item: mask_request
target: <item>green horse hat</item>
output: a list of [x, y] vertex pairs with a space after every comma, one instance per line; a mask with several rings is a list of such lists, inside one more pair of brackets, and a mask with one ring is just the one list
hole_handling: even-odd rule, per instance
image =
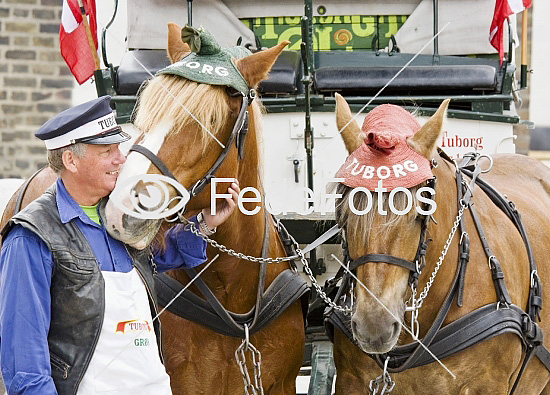
[[250, 89], [247, 82], [241, 74], [235, 65], [234, 59], [239, 59], [251, 55], [250, 51], [243, 47], [238, 46], [222, 49], [211, 33], [202, 28], [196, 29], [188, 25], [181, 30], [182, 41], [188, 44], [192, 52], [179, 61], [157, 72], [157, 75], [168, 74], [177, 75], [199, 83], [203, 83], [213, 85], [229, 86], [246, 95], [248, 94]]

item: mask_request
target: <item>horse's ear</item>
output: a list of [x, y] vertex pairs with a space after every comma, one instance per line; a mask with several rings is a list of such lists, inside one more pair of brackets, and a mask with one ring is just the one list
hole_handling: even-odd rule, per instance
[[266, 78], [271, 68], [279, 55], [282, 51], [290, 42], [288, 41], [282, 41], [277, 45], [269, 49], [258, 52], [241, 59], [235, 61], [236, 66], [250, 87], [256, 87], [258, 83]]
[[442, 103], [439, 108], [433, 116], [411, 137], [407, 141], [410, 147], [428, 159], [431, 159], [434, 153], [436, 147], [436, 143], [441, 133], [443, 124], [450, 99], [446, 99]]
[[191, 52], [188, 44], [183, 42], [181, 38], [181, 32], [182, 28], [178, 25], [169, 21], [168, 26], [168, 38], [167, 51], [168, 57], [172, 64], [182, 59], [183, 57]]
[[362, 143], [366, 135], [362, 132], [357, 123], [352, 117], [350, 108], [346, 100], [339, 94], [335, 92], [336, 104], [336, 121], [339, 133], [340, 132], [346, 148], [349, 154], [355, 151]]

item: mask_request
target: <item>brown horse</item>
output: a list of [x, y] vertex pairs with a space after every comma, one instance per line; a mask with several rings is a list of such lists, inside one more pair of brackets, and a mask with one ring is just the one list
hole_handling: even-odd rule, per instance
[[[141, 93], [134, 123], [142, 133], [136, 142], [156, 145], [155, 153], [182, 185], [187, 187], [202, 177], [219, 156], [223, 148], [203, 129], [203, 125], [220, 142], [226, 142], [238, 116], [242, 99], [229, 95], [225, 87], [197, 83], [175, 75], [164, 75], [153, 78]], [[171, 377], [173, 394], [243, 394], [243, 377], [235, 360], [235, 352], [242, 339], [222, 335], [165, 311], [161, 316], [166, 370]], [[260, 331], [250, 336], [250, 341], [261, 353], [261, 378], [265, 394], [294, 394], [296, 377], [302, 363], [304, 344], [304, 323], [300, 301], [296, 301]], [[226, 309], [239, 314], [246, 313], [255, 305], [258, 286], [259, 265], [221, 253], [219, 258], [200, 276]], [[283, 257], [285, 252], [271, 217], [264, 215], [263, 205], [257, 215], [245, 215], [237, 209], [212, 237], [218, 242], [247, 255], [260, 256], [266, 228], [269, 235], [267, 250], [267, 257]], [[253, 187], [261, 191], [261, 105], [256, 99], [248, 106], [249, 120], [243, 158], [239, 161], [237, 149], [233, 143], [215, 177], [237, 178], [242, 188]], [[235, 61], [236, 66], [251, 88], [265, 78], [276, 59], [288, 42], [283, 42], [277, 46]], [[155, 238], [160, 225], [159, 220], [145, 220], [139, 224], [136, 220], [131, 232], [116, 232], [115, 236], [138, 247], [143, 247]], [[169, 24], [168, 55], [173, 63], [191, 51], [181, 39], [181, 28], [174, 24]], [[134, 152], [129, 155], [120, 177], [138, 172], [159, 173], [158, 169], [138, 153]], [[55, 179], [55, 174], [48, 169], [40, 174], [29, 186], [23, 206], [41, 194]], [[192, 213], [210, 205], [210, 187], [209, 186], [188, 202], [187, 212]], [[269, 287], [278, 274], [290, 267], [287, 263], [267, 264], [265, 288]], [[5, 211], [3, 222], [12, 216], [17, 192]], [[170, 274], [184, 284], [190, 281], [184, 272], [175, 271]], [[111, 213], [106, 222], [107, 229], [120, 222]], [[208, 261], [220, 252], [210, 246], [207, 251]], [[228, 184], [219, 183], [216, 193], [225, 193]], [[253, 366], [249, 355], [247, 365], [253, 383]], [[256, 203], [243, 203], [245, 209], [254, 210]]]
[[[2, 229], [9, 219], [18, 211], [26, 206], [40, 195], [50, 186], [54, 183], [57, 177], [53, 170], [47, 167], [40, 170], [30, 181], [28, 185], [25, 183], [19, 187], [9, 200], [4, 208], [0, 223], [0, 229]], [[19, 196], [21, 196], [19, 207], [16, 208]], [[0, 241], [0, 247], [1, 245], [1, 239]]]
[[[222, 147], [203, 127], [213, 134], [220, 142], [227, 143], [241, 108], [242, 97], [231, 97], [225, 87], [197, 83], [175, 75], [160, 75], [150, 81], [140, 94], [134, 124], [142, 133], [136, 142], [148, 147], [166, 166], [180, 183], [187, 188], [202, 177], [216, 161], [222, 152]], [[243, 377], [233, 356], [242, 339], [222, 335], [172, 314], [164, 313], [161, 317], [165, 354], [165, 365], [170, 376], [174, 394], [243, 394]], [[295, 394], [295, 380], [302, 362], [304, 342], [304, 326], [300, 302], [295, 302], [265, 328], [250, 336], [251, 343], [261, 351], [261, 376], [265, 393], [274, 394]], [[247, 313], [255, 305], [260, 265], [223, 254], [200, 276], [227, 310], [241, 314]], [[285, 254], [273, 222], [262, 206], [256, 215], [245, 215], [237, 209], [212, 237], [219, 243], [244, 254], [257, 257], [261, 255], [265, 228], [269, 234], [268, 257], [281, 257]], [[237, 147], [233, 143], [222, 164], [215, 174], [216, 178], [237, 178], [242, 188], [251, 187], [262, 190], [259, 166], [261, 156], [260, 105], [256, 99], [248, 106], [249, 120], [243, 157], [239, 160]], [[106, 228], [122, 241], [141, 248], [155, 237], [160, 221], [153, 219], [140, 220], [126, 216], [110, 200], [106, 206]], [[277, 46], [235, 61], [236, 66], [250, 87], [255, 87], [265, 77], [287, 42], [283, 42]], [[138, 152], [131, 152], [118, 180], [117, 185], [132, 175], [142, 173], [159, 173], [158, 168]], [[172, 62], [181, 59], [190, 49], [181, 40], [181, 28], [171, 24], [169, 36], [168, 53]], [[194, 212], [211, 205], [210, 185], [190, 200], [186, 208], [187, 212]], [[285, 263], [268, 265], [265, 283], [267, 288], [278, 274], [290, 266]], [[171, 275], [185, 285], [189, 280], [184, 272], [175, 271]], [[219, 251], [209, 246], [207, 253], [211, 260]], [[228, 184], [217, 184], [217, 193], [225, 193]], [[256, 203], [245, 203], [244, 207], [250, 211], [256, 207]], [[249, 361], [250, 377], [253, 377], [252, 365]]]
[[[402, 329], [401, 324], [410, 325], [404, 306], [411, 293], [408, 284], [409, 271], [401, 266], [370, 262], [358, 268], [354, 308], [351, 316], [353, 337], [357, 346], [339, 331], [335, 331], [334, 352], [337, 371], [336, 394], [363, 394], [370, 381], [381, 374], [381, 369], [366, 353], [378, 354], [387, 352], [397, 346], [413, 342], [411, 336]], [[510, 393], [525, 355], [520, 336], [505, 332], [441, 360], [456, 377], [456, 380], [436, 362], [390, 375], [395, 382], [394, 392], [401, 394], [504, 394]], [[493, 169], [481, 177], [514, 202], [520, 213], [536, 259], [538, 274], [543, 285], [550, 282], [550, 267], [547, 263], [550, 252], [550, 170], [537, 161], [518, 155], [495, 155]], [[456, 170], [452, 162], [444, 159], [436, 149], [448, 103], [444, 102], [438, 111], [418, 132], [408, 139], [408, 146], [439, 165], [431, 170], [437, 179], [435, 200], [438, 206], [427, 228], [428, 249], [425, 258], [426, 265], [420, 274], [417, 290], [423, 290], [437, 262], [458, 213], [457, 201]], [[389, 255], [410, 261], [414, 258], [418, 248], [421, 223], [412, 213], [397, 219], [375, 213], [361, 217], [353, 213], [343, 205], [339, 217], [339, 226], [345, 229], [350, 259], [354, 260], [368, 253]], [[507, 217], [476, 184], [472, 199], [491, 249], [500, 262], [509, 294], [514, 305], [524, 310], [528, 302], [530, 271], [526, 249], [519, 232]], [[462, 307], [454, 301], [442, 326], [452, 322], [481, 307], [497, 301], [490, 268], [470, 212], [464, 212], [465, 228], [470, 234], [470, 258], [466, 272]], [[423, 338], [434, 321], [455, 276], [460, 233], [456, 235], [418, 315], [419, 339]], [[518, 383], [517, 394], [550, 394], [549, 373], [537, 357], [532, 357]], [[350, 122], [341, 135], [350, 154], [362, 143], [365, 136], [351, 117], [349, 105], [338, 95], [336, 113], [339, 130]], [[544, 335], [544, 346], [550, 346], [550, 293], [544, 289], [540, 326]], [[362, 283], [392, 312], [391, 316], [358, 282]], [[344, 198], [351, 188], [340, 185]], [[387, 210], [388, 193], [383, 194], [384, 204]], [[482, 168], [488, 167], [488, 160], [481, 161]], [[372, 207], [378, 207], [374, 197]]]

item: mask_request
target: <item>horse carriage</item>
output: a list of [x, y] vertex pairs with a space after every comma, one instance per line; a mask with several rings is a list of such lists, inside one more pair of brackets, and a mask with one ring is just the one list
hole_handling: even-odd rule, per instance
[[[549, 256], [547, 215], [550, 211], [550, 174], [535, 162], [494, 154], [514, 152], [513, 125], [521, 122], [514, 108], [517, 97], [513, 52], [514, 26], [507, 35], [508, 55], [501, 63], [486, 43], [493, 2], [409, 0], [391, 4], [343, 2], [266, 4], [252, 1], [221, 1], [189, 2], [135, 0], [128, 7], [127, 51], [117, 67], [108, 60], [109, 23], [102, 33], [104, 69], [94, 72], [97, 95], [111, 94], [118, 122], [139, 135], [118, 182], [122, 183], [139, 173], [161, 174], [183, 186], [179, 197], [172, 192], [169, 207], [182, 201], [186, 213], [172, 211], [180, 221], [221, 195], [223, 182], [235, 176], [249, 193], [238, 215], [233, 216], [208, 242], [209, 262], [198, 271], [186, 270], [158, 278], [159, 302], [168, 310], [161, 317], [166, 360], [174, 394], [243, 392], [248, 393], [291, 394], [322, 394], [383, 393], [413, 393], [514, 393], [548, 393], [550, 355], [542, 345], [549, 324], [540, 284], [550, 277], [543, 259]], [[367, 141], [358, 126], [367, 113], [383, 102], [395, 104], [413, 112], [422, 126], [409, 145], [430, 164], [431, 180], [421, 180], [434, 190], [438, 211], [389, 219], [379, 215], [357, 215], [334, 203], [338, 193], [350, 202], [359, 195], [341, 186], [334, 193], [327, 190], [345, 159]], [[147, 245], [166, 224], [158, 217], [133, 218], [112, 198], [103, 209], [107, 227], [120, 239], [136, 247]], [[223, 47], [242, 45], [249, 51], [224, 52], [245, 82], [243, 89], [227, 89], [207, 81], [211, 76], [228, 72], [213, 63], [223, 52], [198, 30], [170, 24], [166, 48], [166, 26], [170, 21], [205, 27]], [[205, 75], [205, 82], [180, 78], [171, 68], [184, 67]], [[370, 207], [388, 207], [387, 193], [369, 201]], [[136, 191], [127, 185], [117, 191], [127, 198]], [[421, 194], [414, 202], [422, 208], [427, 196]], [[447, 254], [459, 263], [443, 262]], [[354, 200], [364, 210], [367, 202]]]

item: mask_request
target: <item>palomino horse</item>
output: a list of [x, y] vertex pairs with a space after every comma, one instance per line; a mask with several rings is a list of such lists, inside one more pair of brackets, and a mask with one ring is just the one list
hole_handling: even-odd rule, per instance
[[[226, 143], [238, 117], [242, 99], [229, 94], [225, 87], [197, 83], [175, 75], [163, 75], [153, 78], [141, 92], [134, 124], [143, 132], [137, 141], [152, 150], [182, 185], [188, 186], [203, 176], [220, 155], [222, 148], [203, 128], [207, 129], [220, 141]], [[222, 335], [165, 311], [161, 316], [165, 362], [174, 394], [243, 394], [243, 376], [235, 359], [235, 351], [241, 344], [241, 338]], [[261, 353], [261, 380], [265, 394], [295, 394], [295, 380], [302, 363], [304, 344], [304, 323], [301, 303], [298, 299], [262, 329], [250, 335], [250, 341]], [[260, 264], [247, 261], [223, 254], [200, 276], [227, 310], [244, 315], [255, 306], [259, 286]], [[246, 215], [237, 210], [217, 231], [213, 237], [217, 242], [246, 255], [261, 256], [263, 249], [266, 257], [282, 257], [286, 255], [273, 222], [262, 206], [256, 215]], [[227, 155], [216, 172], [215, 177], [236, 178], [242, 187], [252, 187], [262, 191], [260, 174], [261, 144], [261, 105], [255, 99], [247, 108], [249, 115], [248, 132], [241, 142], [242, 160], [234, 143], [228, 147]], [[288, 42], [283, 42], [277, 46], [235, 61], [236, 66], [251, 89], [264, 79], [278, 56]], [[153, 240], [160, 226], [160, 220], [137, 221], [132, 218], [115, 219], [111, 214], [105, 223], [108, 229], [118, 223], [135, 225], [129, 233], [127, 229], [116, 229], [115, 237], [141, 248]], [[169, 24], [168, 56], [174, 62], [183, 58], [191, 50], [181, 39], [181, 28], [173, 24]], [[118, 180], [138, 172], [158, 173], [158, 169], [137, 152], [131, 152]], [[49, 169], [44, 171], [30, 184], [23, 202], [23, 207], [43, 192], [56, 179], [55, 175]], [[187, 212], [196, 212], [210, 205], [210, 188], [208, 187], [187, 203]], [[269, 289], [278, 275], [289, 268], [289, 263], [268, 264], [265, 273], [265, 288]], [[185, 285], [189, 280], [185, 272], [174, 271], [170, 275]], [[10, 218], [15, 206], [16, 194], [6, 209], [3, 223]], [[251, 357], [247, 352], [248, 372], [254, 385], [254, 370]], [[210, 246], [206, 252], [209, 260], [220, 252]], [[219, 183], [217, 193], [225, 192], [228, 185]], [[243, 203], [244, 208], [252, 210], [257, 206], [253, 203]], [[265, 232], [269, 235], [267, 244], [263, 244]], [[146, 240], [144, 245], [136, 242]]]
[[[396, 261], [413, 261], [417, 253], [422, 225], [427, 226], [425, 264], [419, 276], [417, 290], [423, 290], [439, 260], [458, 213], [456, 167], [444, 154], [436, 150], [436, 142], [441, 132], [447, 105], [447, 100], [429, 121], [407, 140], [408, 145], [424, 157], [432, 161], [432, 173], [437, 179], [435, 201], [437, 205], [432, 221], [418, 216], [414, 210], [399, 218], [377, 214], [378, 199], [383, 199], [382, 205], [388, 211], [388, 193], [373, 196], [371, 212], [363, 216], [355, 215], [344, 203], [339, 207], [338, 222], [345, 233], [350, 261], [368, 254], [383, 254], [387, 263], [390, 255]], [[409, 313], [404, 313], [410, 295], [409, 270], [396, 264], [384, 263], [384, 259], [365, 258], [366, 264], [357, 267], [354, 282], [354, 301], [351, 317], [349, 338], [337, 329], [334, 334], [334, 352], [337, 371], [336, 394], [364, 394], [370, 381], [380, 375], [386, 357], [402, 345], [413, 342], [411, 335], [403, 330], [401, 325], [410, 325]], [[442, 323], [443, 327], [486, 305], [491, 305], [488, 311], [511, 312], [514, 305], [524, 311], [529, 304], [530, 282], [537, 277], [531, 273], [526, 246], [514, 224], [476, 183], [471, 201], [494, 257], [488, 260], [473, 220], [474, 213], [468, 207], [464, 212], [464, 231], [470, 235], [469, 265], [465, 266], [464, 288], [460, 299], [454, 294], [447, 316]], [[392, 373], [390, 361], [389, 371], [395, 383], [394, 392], [401, 394], [507, 394], [511, 392], [526, 353], [519, 334], [508, 332], [485, 340], [442, 359], [442, 363], [455, 375], [456, 380], [435, 361], [416, 368]], [[529, 238], [536, 263], [540, 283], [548, 284], [550, 277], [548, 258], [550, 254], [550, 170], [538, 162], [520, 155], [495, 155], [492, 169], [481, 177], [514, 203], [522, 217], [524, 227]], [[429, 291], [418, 311], [419, 339], [423, 339], [434, 322], [458, 271], [459, 243], [467, 239], [459, 230], [453, 240]], [[516, 394], [550, 394], [549, 373], [539, 359], [533, 356], [528, 362], [517, 387]], [[342, 137], [350, 154], [360, 146], [366, 136], [352, 119], [348, 103], [338, 95], [336, 111], [339, 130], [346, 125]], [[550, 345], [550, 293], [544, 290], [539, 325], [542, 331], [546, 348]], [[499, 261], [504, 277], [504, 283], [512, 303], [497, 303], [497, 294], [492, 275]], [[347, 202], [351, 188], [340, 183], [338, 190], [343, 194], [342, 203]], [[487, 169], [490, 161], [485, 158], [479, 161], [482, 168]], [[464, 340], [450, 335], [451, 343], [456, 344]], [[373, 296], [383, 303], [392, 314], [388, 313]], [[355, 194], [356, 205], [360, 208], [361, 203]], [[417, 187], [409, 188], [414, 197]]]
[[[135, 142], [148, 148], [171, 172], [181, 185], [189, 187], [204, 176], [222, 154], [222, 147], [203, 127], [229, 148], [225, 158], [215, 173], [216, 178], [236, 178], [242, 187], [252, 187], [262, 191], [261, 179], [258, 169], [261, 156], [260, 106], [256, 99], [248, 106], [249, 120], [245, 141], [241, 141], [242, 160], [235, 144], [228, 142], [241, 108], [242, 96], [230, 95], [226, 87], [199, 83], [177, 76], [168, 74], [155, 76], [141, 92], [133, 124], [143, 133]], [[222, 335], [170, 313], [161, 315], [165, 355], [165, 366], [171, 376], [173, 394], [243, 394], [243, 376], [234, 358], [235, 352], [242, 339]], [[304, 326], [301, 304], [296, 300], [267, 326], [250, 336], [250, 342], [261, 351], [261, 377], [265, 394], [295, 394], [295, 380], [302, 362], [304, 342]], [[223, 254], [200, 276], [227, 310], [240, 314], [248, 313], [256, 304], [260, 265]], [[245, 215], [237, 209], [212, 237], [216, 241], [238, 252], [257, 257], [261, 255], [265, 231], [269, 234], [267, 257], [281, 257], [286, 255], [270, 216], [265, 215], [263, 206], [256, 215]], [[105, 208], [107, 229], [117, 238], [127, 243], [141, 248], [155, 237], [161, 220], [130, 217], [118, 209], [110, 199]], [[289, 42], [283, 42], [277, 46], [234, 61], [249, 87], [253, 88], [266, 76], [279, 54]], [[126, 164], [118, 178], [117, 186], [136, 174], [145, 173], [158, 174], [160, 170], [139, 152], [130, 152]], [[168, 54], [173, 63], [181, 59], [189, 52], [189, 47], [181, 40], [181, 27], [171, 24], [169, 28]], [[209, 186], [188, 201], [186, 212], [195, 212], [205, 207], [210, 207], [211, 192]], [[288, 263], [268, 264], [264, 285], [268, 288], [278, 274], [289, 268]], [[174, 271], [171, 276], [184, 284], [189, 281], [186, 272]], [[207, 253], [209, 260], [221, 252], [209, 246]], [[228, 185], [219, 183], [216, 193], [224, 193]], [[257, 204], [244, 203], [246, 209], [253, 210]], [[250, 358], [248, 364], [250, 377], [254, 376]]]

